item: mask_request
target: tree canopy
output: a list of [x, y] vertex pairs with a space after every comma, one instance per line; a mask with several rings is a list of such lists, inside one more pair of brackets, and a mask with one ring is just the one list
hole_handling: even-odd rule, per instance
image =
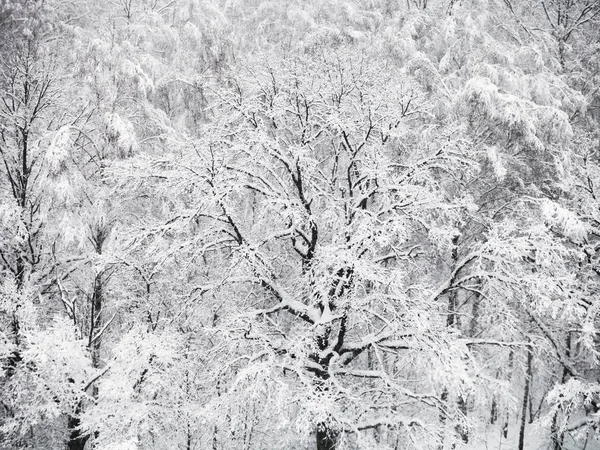
[[598, 448], [600, 417], [600, 171], [600, 0], [310, 0], [250, 1], [196, 0], [122, 0], [107, 2], [44, 0], [0, 0], [0, 449], [136, 450], [153, 449], [411, 449], [436, 450], [496, 448], [566, 450]]

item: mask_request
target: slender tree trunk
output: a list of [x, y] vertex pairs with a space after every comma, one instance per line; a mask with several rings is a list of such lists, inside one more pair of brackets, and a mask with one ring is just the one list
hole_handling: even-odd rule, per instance
[[[103, 317], [102, 311], [104, 306], [104, 280], [101, 272], [94, 279], [91, 303], [90, 325], [88, 341], [88, 347], [91, 351], [92, 367], [99, 369], [101, 361], [100, 359], [101, 339], [103, 339], [96, 334], [102, 331]], [[88, 435], [82, 436], [79, 428], [80, 424], [80, 420], [79, 416], [83, 406], [80, 401], [73, 415], [69, 415], [67, 423], [70, 436], [68, 446], [68, 450], [83, 450], [90, 436]], [[92, 236], [96, 253], [102, 255], [103, 245], [108, 233], [105, 228], [98, 228]], [[96, 385], [91, 385], [91, 396], [96, 399], [98, 395], [98, 389]], [[98, 438], [98, 431], [93, 436]]]
[[469, 336], [474, 337], [477, 332], [478, 324], [480, 313], [480, 307], [479, 309], [481, 299], [479, 293], [476, 293], [474, 299], [473, 298], [472, 315], [471, 320], [469, 326]]
[[[444, 446], [446, 431], [446, 414], [442, 411], [441, 410], [439, 418], [441, 426], [440, 429], [443, 430], [443, 437], [441, 442], [437, 449], [438, 450], [442, 450]], [[446, 403], [448, 399], [448, 392], [446, 388], [445, 387], [441, 394], [440, 398], [443, 404], [447, 404]]]
[[[458, 295], [456, 290], [451, 290], [448, 295], [447, 326], [460, 329], [461, 325], [458, 313]], [[452, 241], [453, 247], [451, 255], [453, 267], [456, 267], [458, 260], [458, 249], [459, 235], [453, 237]], [[456, 433], [458, 434], [463, 442], [468, 442], [468, 431], [463, 427], [458, 424], [455, 428]], [[457, 404], [459, 410], [466, 418], [467, 414], [467, 403], [462, 397], [458, 397]], [[442, 395], [443, 400], [448, 397], [448, 392], [444, 391]], [[469, 330], [476, 325], [472, 320], [469, 326]]]
[[[529, 366], [528, 364], [528, 370], [530, 374], [529, 389], [529, 417], [528, 422], [530, 425], [534, 422], [536, 414], [534, 410], [534, 398], [532, 392], [533, 380], [534, 382], [533, 353], [531, 356], [531, 362]], [[543, 402], [543, 398], [540, 404], [540, 409]], [[529, 360], [528, 363], [529, 364]]]
[[[448, 295], [448, 301], [447, 324], [448, 327], [459, 327], [460, 325], [457, 314], [457, 308], [458, 304], [457, 299], [457, 290], [451, 290]], [[452, 263], [452, 267], [455, 267], [458, 262], [458, 235], [452, 238], [452, 244], [453, 246], [451, 255]]]
[[553, 444], [552, 446], [552, 450], [562, 450], [562, 436], [559, 436], [558, 425], [557, 427], [558, 417], [558, 412], [556, 412], [553, 417], [553, 418], [550, 430]]
[[492, 399], [490, 414], [490, 424], [495, 424], [497, 420], [498, 416], [498, 414], [497, 401], [495, 395]]
[[[490, 413], [490, 424], [494, 425], [498, 419], [498, 405], [496, 395], [494, 394], [492, 398], [491, 408]], [[500, 374], [499, 370], [497, 370], [496, 374], [496, 378], [499, 378]]]
[[530, 391], [530, 386], [532, 375], [532, 354], [531, 349], [529, 346], [527, 349], [527, 365], [525, 383], [522, 404], [521, 419], [519, 435], [519, 439], [518, 450], [524, 450], [524, 442], [527, 419], [528, 404]]
[[[102, 299], [103, 295], [102, 290], [103, 289], [101, 276], [99, 275], [95, 278], [92, 299], [92, 307], [90, 333], [88, 346], [90, 347], [92, 358], [92, 366], [99, 369], [100, 359], [100, 339], [94, 339], [94, 335], [100, 330], [101, 324], [101, 317]], [[69, 416], [67, 422], [70, 438], [69, 436], [68, 450], [83, 450], [87, 441], [89, 440], [89, 435], [82, 436], [79, 429], [80, 423], [79, 415], [81, 412], [82, 406], [81, 401], [77, 407], [74, 414]], [[92, 397], [96, 398], [98, 394], [98, 388], [94, 385], [91, 393]], [[97, 432], [95, 436], [97, 439]]]
[[26, 264], [22, 256], [18, 256], [16, 262], [16, 278], [17, 290], [20, 290], [19, 291], [23, 288], [25, 279]]
[[[504, 422], [502, 431], [504, 438], [508, 437], [509, 422], [509, 418], [510, 416], [508, 408], [506, 408], [505, 415], [505, 420]], [[514, 354], [512, 350], [511, 350], [509, 354], [509, 358], [508, 365], [509, 372], [508, 376], [509, 382], [512, 377], [512, 373], [514, 362]]]
[[330, 429], [329, 424], [322, 422], [317, 425], [316, 436], [317, 450], [335, 450], [337, 443], [337, 437], [335, 431]]
[[218, 450], [218, 427], [215, 425], [213, 428], [212, 448], [212, 450]]
[[70, 430], [69, 441], [67, 445], [67, 450], [84, 450], [87, 441], [89, 437], [82, 435], [79, 429], [80, 424], [80, 420], [78, 416], [81, 411], [81, 402], [77, 407], [74, 415], [70, 415], [68, 418], [68, 429]]
[[192, 436], [189, 421], [189, 419], [187, 423], [186, 443], [186, 450], [192, 450]]
[[[529, 417], [528, 422], [529, 424], [533, 424], [535, 415], [534, 412], [533, 405], [533, 401], [531, 385], [533, 381], [533, 376], [530, 382], [529, 404]], [[533, 374], [533, 369], [532, 372]]]
[[99, 368], [100, 362], [100, 358], [101, 338], [95, 338], [96, 333], [101, 331], [103, 323], [103, 316], [102, 312], [103, 308], [103, 285], [102, 274], [99, 274], [95, 277], [92, 298], [92, 312], [90, 332], [89, 343], [92, 353], [92, 364], [94, 368]]
[[[464, 443], [468, 443], [469, 439], [468, 431], [465, 427], [458, 425], [456, 428], [457, 433], [460, 435], [461, 439]], [[463, 397], [459, 397], [457, 401], [460, 412], [466, 417], [467, 415], [467, 404]]]
[[[563, 450], [564, 436], [564, 432], [560, 431], [558, 425], [558, 416], [559, 412], [557, 411], [554, 415], [553, 420], [551, 426], [551, 434], [553, 441], [553, 450]], [[565, 344], [565, 355], [568, 359], [571, 355], [571, 333], [567, 332]], [[563, 370], [561, 382], [562, 384], [566, 383], [569, 375], [569, 372], [566, 367], [563, 367]]]

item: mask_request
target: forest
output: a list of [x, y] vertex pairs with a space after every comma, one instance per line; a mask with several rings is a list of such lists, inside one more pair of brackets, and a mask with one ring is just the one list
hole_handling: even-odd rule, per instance
[[600, 244], [600, 0], [0, 0], [0, 450], [600, 450]]

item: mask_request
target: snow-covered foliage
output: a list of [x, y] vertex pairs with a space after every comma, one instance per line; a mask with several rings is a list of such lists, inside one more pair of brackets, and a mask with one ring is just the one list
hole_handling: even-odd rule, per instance
[[0, 0], [0, 448], [136, 449], [449, 449], [509, 448], [590, 449], [599, 427], [600, 191], [598, 108], [600, 3], [596, 1], [323, 0], [244, 1], [238, 0], [125, 0], [120, 2]]

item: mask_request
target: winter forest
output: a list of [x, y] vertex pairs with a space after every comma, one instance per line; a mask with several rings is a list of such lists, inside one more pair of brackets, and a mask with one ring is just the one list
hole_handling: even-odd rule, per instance
[[600, 450], [600, 0], [0, 0], [0, 450]]

